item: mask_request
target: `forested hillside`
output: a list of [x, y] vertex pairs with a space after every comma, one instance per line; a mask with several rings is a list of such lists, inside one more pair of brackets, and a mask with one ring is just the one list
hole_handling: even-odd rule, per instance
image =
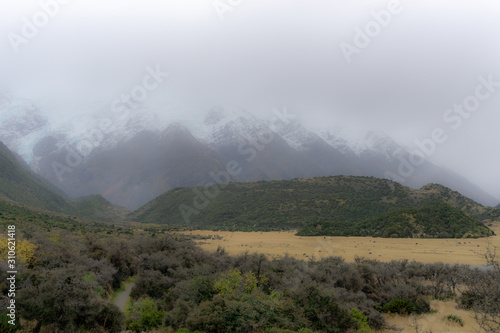
[[473, 238], [490, 236], [494, 233], [484, 225], [461, 211], [444, 203], [435, 203], [419, 208], [406, 208], [394, 210], [376, 217], [363, 220], [359, 222], [328, 222], [320, 221], [317, 223], [310, 223], [299, 231], [299, 235], [305, 235], [366, 236], [371, 236], [389, 238], [397, 237], [403, 238]]
[[[452, 237], [476, 237], [490, 235], [491, 231], [475, 222], [485, 223], [500, 217], [500, 210], [483, 206], [465, 197], [459, 193], [437, 184], [429, 184], [418, 190], [408, 188], [390, 180], [368, 177], [334, 176], [278, 181], [243, 183], [231, 183], [220, 187], [215, 195], [204, 196], [206, 188], [179, 188], [168, 192], [152, 201], [133, 213], [131, 217], [138, 221], [205, 228], [219, 228], [231, 230], [268, 230], [301, 229], [300, 233], [306, 235], [374, 235], [387, 234], [399, 237], [440, 237], [447, 233]], [[422, 226], [411, 226], [411, 232], [393, 233], [388, 231], [394, 224], [385, 217], [395, 220], [398, 214], [412, 214], [418, 217], [417, 223], [433, 221], [435, 228], [429, 228]], [[440, 209], [422, 208], [435, 203], [447, 204]], [[451, 226], [458, 232], [450, 232], [445, 229]], [[403, 209], [414, 209], [407, 212]]]

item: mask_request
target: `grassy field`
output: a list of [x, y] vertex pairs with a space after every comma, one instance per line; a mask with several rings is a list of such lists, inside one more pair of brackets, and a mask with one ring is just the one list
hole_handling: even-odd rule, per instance
[[[491, 227], [497, 235], [486, 238], [474, 239], [390, 239], [366, 237], [303, 237], [295, 236], [295, 232], [259, 232], [191, 231], [183, 233], [193, 235], [210, 236], [214, 237], [197, 241], [202, 248], [213, 252], [221, 245], [229, 254], [238, 254], [246, 251], [251, 252], [263, 253], [272, 257], [280, 257], [287, 253], [292, 256], [305, 259], [332, 256], [342, 256], [346, 261], [353, 262], [356, 255], [383, 261], [405, 259], [428, 263], [442, 262], [448, 264], [485, 265], [484, 255], [488, 246], [500, 248], [500, 223], [497, 222]], [[478, 328], [470, 312], [463, 310], [457, 309], [455, 301], [444, 301], [432, 300], [431, 307], [438, 312], [414, 317], [410, 316], [386, 315], [388, 323], [398, 328], [398, 332], [405, 333], [416, 332], [414, 324], [418, 324], [419, 332], [447, 333], [464, 332], [477, 332]], [[451, 314], [459, 316], [463, 320], [464, 326], [444, 320], [443, 317]], [[386, 330], [380, 333], [395, 332], [392, 330]]]
[[491, 228], [495, 231], [496, 235], [491, 237], [475, 239], [415, 239], [359, 237], [305, 237], [295, 236], [295, 231], [279, 232], [245, 232], [205, 231], [201, 230], [184, 232], [186, 234], [209, 236], [207, 235], [220, 236], [209, 239], [204, 239], [197, 242], [204, 250], [215, 251], [219, 245], [231, 254], [238, 254], [247, 251], [267, 254], [272, 257], [279, 257], [287, 254], [299, 258], [319, 258], [329, 256], [340, 256], [351, 263], [358, 256], [385, 261], [405, 259], [427, 263], [442, 262], [448, 264], [485, 265], [484, 254], [489, 244], [500, 249], [500, 223], [496, 222]]
[[[400, 333], [416, 333], [415, 325], [417, 324], [420, 332], [447, 333], [466, 333], [474, 333], [479, 332], [479, 328], [472, 316], [472, 313], [461, 309], [456, 309], [456, 303], [453, 301], [437, 301], [435, 300], [431, 302], [431, 308], [438, 312], [413, 317], [411, 316], [386, 315], [386, 318], [389, 325], [395, 326], [401, 329]], [[460, 317], [463, 321], [463, 326], [443, 319], [444, 316], [450, 315], [451, 314]], [[384, 333], [397, 332], [393, 330], [385, 330], [380, 333]]]

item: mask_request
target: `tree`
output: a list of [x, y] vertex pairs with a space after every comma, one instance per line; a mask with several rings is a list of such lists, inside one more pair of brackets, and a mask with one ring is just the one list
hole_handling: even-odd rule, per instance
[[127, 328], [137, 332], [144, 331], [149, 331], [150, 329], [159, 327], [162, 323], [165, 313], [159, 308], [154, 299], [148, 298], [144, 298], [137, 301], [129, 303], [128, 307], [126, 311], [127, 315], [126, 324]]
[[470, 273], [465, 276], [465, 282], [468, 288], [463, 294], [461, 300], [462, 306], [473, 310], [475, 319], [481, 329], [488, 333], [500, 332], [500, 264], [496, 257], [496, 251], [489, 245], [485, 256], [487, 263], [487, 270], [482, 272]]
[[119, 332], [123, 323], [123, 316], [115, 306], [100, 299], [94, 289], [92, 282], [85, 281], [83, 271], [75, 267], [54, 269], [45, 274], [32, 273], [24, 283], [25, 285], [19, 291], [19, 311], [25, 319], [38, 321], [38, 328], [44, 325], [52, 324], [57, 329], [64, 331], [71, 331], [82, 326], [88, 329], [96, 327], [104, 327], [110, 332]]

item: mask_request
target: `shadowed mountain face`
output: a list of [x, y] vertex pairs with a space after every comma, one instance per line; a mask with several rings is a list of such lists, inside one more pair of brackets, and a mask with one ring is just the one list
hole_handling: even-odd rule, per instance
[[21, 157], [12, 152], [0, 141], [0, 202], [12, 202], [55, 212], [64, 213], [89, 218], [96, 218], [107, 219], [115, 216], [115, 209], [109, 202], [99, 195], [92, 195], [82, 198], [72, 200], [66, 197], [64, 193], [49, 182], [31, 171]]
[[[14, 133], [4, 127], [0, 128], [0, 139], [6, 138], [12, 147], [22, 152], [24, 158], [30, 158], [29, 164], [32, 169], [72, 197], [100, 194], [113, 203], [135, 209], [172, 188], [199, 186], [214, 182], [213, 174], [222, 173], [232, 181], [278, 180], [333, 175], [371, 176], [392, 179], [410, 187], [419, 188], [428, 183], [440, 183], [484, 204], [494, 206], [498, 201], [464, 178], [427, 161], [418, 166], [409, 165], [410, 155], [406, 149], [383, 133], [369, 131], [361, 134], [355, 139], [343, 137], [335, 128], [322, 130], [308, 128], [296, 120], [281, 116], [276, 121], [267, 121], [257, 118], [242, 110], [213, 109], [200, 121], [175, 121], [163, 123], [153, 114], [134, 113], [100, 130], [101, 116], [81, 121], [91, 127], [86, 131], [74, 124], [66, 125], [51, 131], [46, 128], [47, 123], [35, 108], [31, 107], [8, 120], [19, 128], [25, 119], [27, 128]], [[229, 168], [235, 168], [239, 172], [229, 174], [225, 171]]]
[[47, 182], [34, 174], [19, 156], [12, 152], [0, 141], [0, 194], [13, 201], [30, 205], [39, 208], [51, 210], [56, 212], [60, 212], [69, 208], [64, 198]]
[[95, 152], [65, 174], [61, 182], [52, 167], [54, 161], [64, 165], [67, 152], [57, 151], [43, 158], [40, 164], [40, 171], [42, 175], [53, 182], [71, 196], [79, 196], [99, 193], [112, 202], [131, 208], [141, 205], [164, 192], [175, 187], [204, 185], [208, 180], [209, 173], [214, 170], [220, 170], [223, 166], [215, 153], [195, 140], [190, 133], [180, 126], [173, 125], [161, 132], [155, 132], [143, 131], [129, 141], [119, 143], [113, 150], [104, 150]]

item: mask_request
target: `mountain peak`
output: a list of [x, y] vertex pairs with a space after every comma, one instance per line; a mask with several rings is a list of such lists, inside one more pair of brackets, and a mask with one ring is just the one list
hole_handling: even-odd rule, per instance
[[[266, 179], [282, 179], [340, 174], [385, 177], [387, 171], [397, 175], [400, 165], [399, 154], [409, 155], [408, 151], [383, 132], [342, 128], [327, 122], [319, 129], [297, 120], [270, 123], [242, 108], [224, 106], [214, 107], [201, 116], [191, 113], [192, 118], [161, 121], [155, 112], [143, 107], [115, 113], [106, 105], [89, 105], [88, 111], [73, 116], [45, 119], [44, 114], [45, 106], [40, 107], [28, 102], [18, 103], [14, 113], [7, 112], [13, 102], [4, 102], [0, 108], [0, 116], [24, 128], [12, 131], [3, 120], [0, 124], [0, 139], [27, 162], [31, 168], [44, 177], [55, 181], [56, 185], [75, 196], [97, 193], [90, 190], [89, 179], [101, 184], [109, 174], [104, 170], [96, 172], [112, 154], [115, 160], [127, 160], [128, 149], [137, 150], [137, 155], [143, 154], [143, 159], [157, 159], [158, 153], [148, 154], [146, 150], [153, 149], [151, 144], [158, 146], [158, 151], [165, 151], [165, 147], [179, 146], [172, 151], [184, 151], [198, 157], [190, 159], [203, 163], [223, 165], [235, 159], [244, 167], [237, 181], [250, 181]], [[498, 200], [492, 200], [478, 188], [461, 177], [428, 162], [403, 180], [407, 185], [418, 187], [431, 182], [440, 182], [489, 205], [496, 205]], [[141, 184], [145, 193], [149, 190], [145, 184], [157, 182], [150, 180], [156, 177], [165, 183], [188, 187], [193, 183], [180, 165], [168, 168], [155, 162], [154, 166], [133, 165], [119, 176], [118, 182], [128, 177], [131, 191]], [[53, 166], [54, 160], [73, 169], [78, 168], [79, 177], [73, 176], [62, 185], [60, 177], [55, 178]], [[207, 174], [200, 174], [199, 181], [209, 181]], [[161, 163], [169, 162], [170, 157], [162, 159]], [[124, 202], [113, 201], [124, 206]], [[71, 153], [74, 159], [68, 158]]]
[[203, 122], [203, 124], [207, 126], [211, 126], [215, 125], [227, 117], [227, 113], [224, 109], [219, 107], [220, 108], [213, 108], [208, 111]]
[[315, 133], [309, 130], [297, 120], [295, 120], [288, 123], [281, 123], [277, 126], [271, 128], [277, 133], [293, 148], [299, 150], [305, 150], [309, 147], [315, 143], [322, 142], [328, 144], [319, 136]]
[[166, 128], [162, 130], [160, 136], [163, 138], [174, 138], [178, 139], [181, 138], [192, 137], [192, 135], [188, 129], [185, 126], [178, 122], [174, 122], [170, 124], [169, 124]]

